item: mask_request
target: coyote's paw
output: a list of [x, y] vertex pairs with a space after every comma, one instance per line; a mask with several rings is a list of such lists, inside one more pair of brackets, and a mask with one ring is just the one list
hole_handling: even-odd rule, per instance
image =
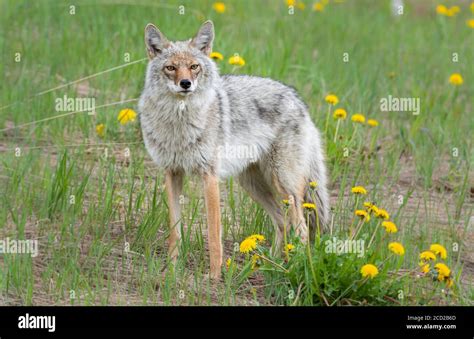
[[179, 252], [177, 246], [174, 247], [170, 248], [169, 247], [168, 254], [169, 258], [173, 264], [176, 264], [179, 254]]
[[210, 281], [213, 284], [217, 283], [221, 281], [221, 272], [217, 273], [218, 272], [208, 272], [210, 273], [205, 273], [203, 276], [203, 281], [208, 282], [206, 281]]
[[221, 267], [217, 267], [219, 268], [211, 269], [209, 276], [213, 281], [219, 281], [221, 278]]

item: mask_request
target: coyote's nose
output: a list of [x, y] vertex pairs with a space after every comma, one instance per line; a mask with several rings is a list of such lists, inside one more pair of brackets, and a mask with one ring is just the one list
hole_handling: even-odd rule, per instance
[[180, 81], [180, 86], [184, 89], [186, 90], [190, 88], [191, 86], [191, 81], [187, 79], [184, 79]]

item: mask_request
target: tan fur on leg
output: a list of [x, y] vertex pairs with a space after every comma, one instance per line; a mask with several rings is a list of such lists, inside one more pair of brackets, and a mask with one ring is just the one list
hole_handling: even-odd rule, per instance
[[219, 279], [221, 274], [222, 258], [223, 255], [222, 250], [221, 229], [220, 210], [220, 199], [218, 179], [216, 176], [208, 174], [203, 174], [204, 194], [207, 213], [208, 229], [208, 241], [210, 260], [210, 276], [214, 279]]
[[166, 171], [165, 176], [165, 183], [168, 203], [169, 211], [169, 222], [170, 232], [168, 240], [169, 250], [168, 248], [169, 255], [174, 262], [176, 261], [178, 254], [180, 235], [181, 207], [179, 203], [179, 198], [182, 192], [183, 180], [183, 173], [181, 172]]

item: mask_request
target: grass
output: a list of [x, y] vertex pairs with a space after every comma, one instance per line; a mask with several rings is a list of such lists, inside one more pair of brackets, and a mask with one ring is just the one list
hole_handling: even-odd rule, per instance
[[[330, 1], [322, 13], [311, 12], [311, 3], [291, 16], [284, 1], [226, 1], [226, 13], [217, 14], [209, 1], [76, 1], [73, 15], [68, 1], [11, 1], [2, 1], [0, 46], [2, 55], [0, 93], [0, 239], [38, 239], [39, 256], [4, 254], [0, 255], [0, 303], [6, 305], [126, 305], [130, 304], [173, 305], [415, 305], [474, 304], [474, 262], [472, 149], [474, 73], [472, 66], [474, 31], [464, 22], [473, 15], [464, 1], [449, 1], [462, 7], [455, 17], [436, 16], [434, 1], [407, 1], [404, 16], [391, 17], [388, 1]], [[296, 87], [309, 106], [315, 124], [324, 131], [329, 105], [323, 100], [328, 93], [335, 93], [350, 116], [358, 111], [381, 122], [374, 128], [354, 124], [348, 119], [341, 122], [334, 142], [336, 123], [331, 116], [325, 140], [330, 179], [333, 215], [332, 234], [325, 234], [309, 247], [290, 235], [288, 240], [297, 245], [290, 257], [270, 255], [269, 248], [274, 235], [269, 217], [230, 179], [222, 183], [222, 217], [225, 258], [234, 258], [221, 283], [214, 285], [207, 278], [206, 223], [199, 180], [187, 178], [182, 202], [185, 225], [180, 259], [174, 268], [166, 256], [167, 211], [162, 172], [153, 165], [143, 145], [138, 122], [120, 125], [116, 116], [122, 108], [136, 108], [136, 101], [99, 108], [94, 116], [81, 112], [56, 118], [55, 99], [63, 97], [95, 97], [97, 106], [138, 98], [142, 89], [146, 64], [142, 28], [153, 21], [170, 39], [189, 39], [207, 17], [217, 26], [214, 48], [227, 58], [237, 52], [247, 61], [243, 68], [235, 68], [224, 62], [218, 63], [222, 73], [243, 73], [272, 77]], [[349, 190], [356, 185], [366, 186], [369, 195], [357, 201], [359, 207], [366, 198], [387, 209], [400, 232], [389, 236], [378, 230], [373, 241], [381, 248], [360, 258], [353, 254], [339, 256], [325, 251], [323, 244], [333, 236], [346, 240], [353, 218], [356, 200]], [[451, 289], [419, 273], [418, 254], [435, 242], [445, 245], [455, 284]], [[380, 99], [388, 96], [421, 98], [420, 114], [380, 111]], [[258, 245], [259, 269], [252, 269], [251, 255], [239, 254], [239, 243], [250, 234], [263, 234], [267, 241]], [[362, 280], [359, 270], [369, 259], [379, 265], [379, 277]], [[35, 94], [129, 62], [136, 63], [36, 96]], [[403, 242], [406, 252], [403, 257], [391, 256], [385, 245], [391, 240]], [[378, 225], [375, 217], [359, 235], [369, 241]], [[465, 84], [456, 87], [447, 82], [452, 73], [461, 73]], [[106, 127], [103, 139], [96, 134], [94, 127], [102, 122]], [[185, 15], [178, 14], [178, 5], [185, 5]]]

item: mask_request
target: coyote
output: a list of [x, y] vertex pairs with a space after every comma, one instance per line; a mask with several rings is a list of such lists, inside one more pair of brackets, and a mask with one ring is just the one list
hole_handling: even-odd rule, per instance
[[[289, 222], [303, 242], [309, 238], [308, 225], [312, 231], [320, 224], [321, 228], [328, 224], [329, 204], [323, 149], [319, 132], [312, 122], [306, 106], [294, 89], [272, 79], [245, 75], [219, 75], [216, 64], [210, 57], [214, 36], [214, 27], [212, 21], [206, 21], [201, 27], [195, 37], [186, 41], [169, 41], [152, 23], [145, 27], [145, 42], [149, 61], [146, 72], [145, 86], [139, 101], [140, 120], [145, 146], [154, 162], [165, 171], [165, 183], [169, 212], [170, 231], [168, 239], [170, 257], [175, 261], [178, 254], [181, 216], [179, 198], [182, 192], [184, 174], [197, 174], [202, 177], [208, 228], [208, 244], [210, 259], [210, 278], [220, 279], [222, 260], [219, 179], [237, 175], [240, 184], [256, 202], [266, 210], [276, 228], [275, 250], [281, 249], [285, 221], [282, 200], [289, 200]], [[317, 206], [316, 213], [311, 213], [307, 225], [302, 206], [303, 202], [312, 202]], [[308, 184], [313, 181], [318, 183], [314, 194], [310, 194]]]

